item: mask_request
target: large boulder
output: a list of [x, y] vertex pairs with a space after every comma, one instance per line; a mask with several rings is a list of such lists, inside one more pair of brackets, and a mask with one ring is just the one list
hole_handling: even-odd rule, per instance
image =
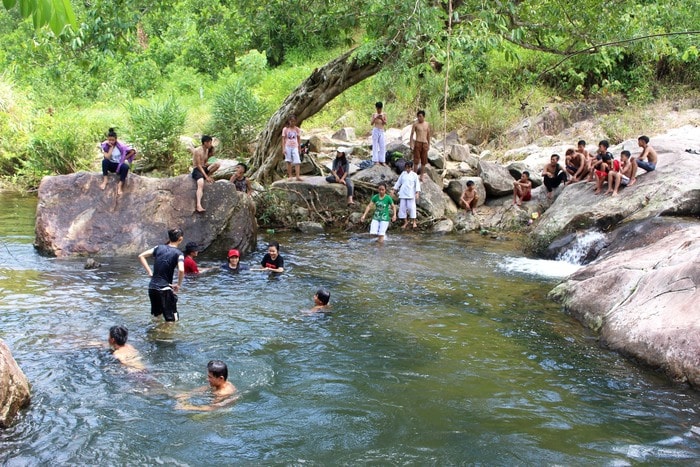
[[512, 194], [513, 190], [513, 185], [514, 179], [506, 167], [496, 163], [480, 160], [478, 168], [478, 175], [483, 181], [487, 195], [491, 197], [499, 197]]
[[470, 150], [468, 145], [452, 145], [449, 152], [448, 157], [450, 160], [458, 162], [466, 162], [470, 155]]
[[429, 218], [440, 218], [445, 215], [446, 203], [446, 195], [442, 192], [442, 187], [429, 178], [426, 178], [421, 184], [421, 192], [416, 206]]
[[116, 196], [116, 178], [111, 175], [106, 190], [100, 190], [101, 174], [82, 172], [70, 175], [44, 177], [40, 185], [36, 221], [36, 247], [42, 252], [58, 256], [83, 255], [99, 255], [103, 256], [134, 255], [167, 240], [167, 230], [178, 227], [184, 231], [185, 242], [197, 242], [203, 249], [219, 254], [233, 247], [245, 252], [255, 249], [257, 234], [254, 203], [247, 194], [236, 191], [234, 185], [224, 180], [205, 185], [202, 204], [207, 210], [203, 213], [195, 213], [196, 182], [188, 175], [161, 179], [150, 178], [129, 174], [122, 196]]
[[351, 141], [356, 139], [355, 132], [354, 128], [350, 127], [344, 127], [334, 133], [332, 137], [334, 139], [347, 142], [347, 141]]
[[346, 209], [347, 205], [347, 194], [345, 185], [337, 183], [328, 183], [323, 176], [305, 177], [302, 182], [294, 179], [287, 179], [274, 182], [270, 187], [270, 190], [279, 194], [289, 203], [298, 205], [308, 209], [320, 211], [342, 209]]
[[664, 236], [647, 235], [644, 228], [639, 229], [639, 248], [629, 248], [622, 242], [612, 244], [603, 256], [575, 273], [551, 292], [550, 296], [562, 303], [567, 310], [588, 327], [600, 333], [602, 343], [608, 347], [663, 371], [675, 380], [686, 381], [696, 387], [700, 387], [700, 292], [700, 225], [692, 224], [683, 229], [676, 230]]
[[398, 179], [398, 175], [388, 166], [383, 166], [375, 163], [374, 165], [366, 169], [360, 171], [352, 176], [352, 180], [358, 180], [358, 181], [377, 185], [381, 182], [385, 182], [389, 191]]
[[15, 361], [8, 347], [4, 341], [0, 340], [0, 428], [5, 428], [9, 426], [19, 411], [30, 404], [30, 389], [28, 381], [26, 377]]

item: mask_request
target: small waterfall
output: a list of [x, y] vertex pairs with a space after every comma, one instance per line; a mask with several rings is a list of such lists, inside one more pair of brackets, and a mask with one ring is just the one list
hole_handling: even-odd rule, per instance
[[605, 234], [597, 230], [591, 230], [582, 233], [575, 238], [568, 246], [565, 250], [561, 251], [556, 258], [557, 261], [563, 261], [572, 264], [581, 265], [588, 258], [592, 251], [599, 251], [603, 245], [607, 243]]

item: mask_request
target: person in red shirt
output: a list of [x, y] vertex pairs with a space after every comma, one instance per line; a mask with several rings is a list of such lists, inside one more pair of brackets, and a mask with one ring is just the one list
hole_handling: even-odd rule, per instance
[[199, 245], [194, 242], [188, 242], [185, 247], [184, 258], [184, 268], [186, 274], [197, 274], [205, 272], [214, 268], [199, 268], [194, 258], [198, 256], [199, 249]]

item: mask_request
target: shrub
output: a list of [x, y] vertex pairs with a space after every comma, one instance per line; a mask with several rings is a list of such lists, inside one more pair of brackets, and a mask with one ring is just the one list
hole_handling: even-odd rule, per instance
[[137, 169], [146, 171], [156, 169], [171, 173], [173, 164], [175, 160], [175, 155], [179, 148], [179, 136], [183, 133], [186, 117], [186, 112], [172, 96], [162, 100], [152, 100], [143, 105], [133, 105], [129, 110], [129, 117], [133, 142], [139, 152]]
[[225, 154], [232, 154], [236, 152], [246, 152], [248, 144], [252, 142], [261, 129], [263, 124], [267, 119], [267, 112], [259, 100], [245, 85], [242, 80], [236, 79], [225, 86], [215, 98], [210, 128], [207, 132], [218, 137], [221, 142], [221, 152]]

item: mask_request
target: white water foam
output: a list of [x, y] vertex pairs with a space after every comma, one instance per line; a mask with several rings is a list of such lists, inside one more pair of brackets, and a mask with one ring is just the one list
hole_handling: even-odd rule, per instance
[[597, 243], [605, 241], [605, 235], [599, 231], [595, 230], [591, 230], [577, 236], [571, 247], [559, 254], [557, 260], [566, 262], [572, 264], [580, 265], [583, 261], [590, 250], [591, 246]]
[[497, 266], [501, 269], [510, 273], [517, 273], [537, 276], [549, 278], [563, 278], [567, 277], [579, 269], [582, 266], [562, 261], [524, 258], [522, 257], [507, 257]]

